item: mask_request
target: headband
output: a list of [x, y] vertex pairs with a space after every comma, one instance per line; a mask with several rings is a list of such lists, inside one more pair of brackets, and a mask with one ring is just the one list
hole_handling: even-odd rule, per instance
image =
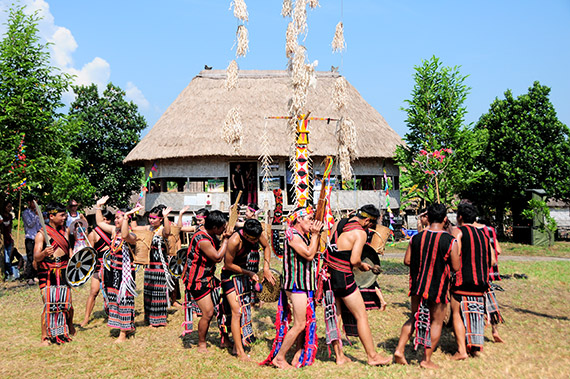
[[61, 212], [66, 212], [64, 211], [58, 211], [58, 209], [53, 209], [45, 212], [48, 214], [52, 214], [54, 215]]
[[199, 219], [205, 219], [206, 217], [206, 216], [199, 214], [201, 215], [196, 215], [196, 218]]
[[252, 213], [256, 213], [257, 211], [257, 210], [249, 206], [247, 206], [247, 209], [251, 211]]
[[296, 219], [310, 215], [314, 213], [313, 207], [309, 206], [308, 207], [300, 209], [292, 213], [288, 216], [288, 222], [289, 224], [293, 223]]
[[360, 218], [369, 218], [375, 220], [376, 222], [378, 218], [372, 216], [366, 212], [361, 210], [360, 209], [357, 213], [357, 216]]

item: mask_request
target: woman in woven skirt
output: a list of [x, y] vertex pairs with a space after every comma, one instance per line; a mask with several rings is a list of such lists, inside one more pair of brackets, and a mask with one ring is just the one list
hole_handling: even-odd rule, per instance
[[170, 222], [164, 222], [172, 208], [163, 205], [159, 205], [151, 209], [148, 218], [148, 225], [144, 226], [138, 226], [135, 230], [149, 230], [154, 233], [150, 249], [149, 263], [144, 272], [144, 304], [145, 322], [154, 327], [165, 326], [167, 323], [167, 312], [169, 305], [169, 292], [174, 289], [174, 279], [170, 273], [167, 266], [168, 256], [168, 250], [166, 246], [166, 241], [170, 233]]
[[106, 222], [102, 212], [102, 207], [110, 197], [105, 196], [96, 203], [96, 216], [97, 226], [107, 233], [111, 234], [110, 259], [110, 270], [104, 274], [104, 285], [106, 290], [108, 305], [108, 327], [120, 330], [116, 343], [124, 342], [127, 338], [127, 334], [135, 331], [134, 319], [135, 315], [134, 307], [136, 294], [135, 274], [131, 244], [136, 244], [136, 236], [130, 230], [128, 221], [130, 216], [138, 210], [138, 208], [125, 212], [120, 210], [116, 212], [113, 226]]

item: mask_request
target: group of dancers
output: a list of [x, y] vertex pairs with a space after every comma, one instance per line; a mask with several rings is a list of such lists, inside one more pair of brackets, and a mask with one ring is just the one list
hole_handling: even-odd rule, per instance
[[[494, 229], [476, 222], [477, 213], [472, 203], [462, 201], [457, 210], [457, 226], [449, 225], [446, 205], [433, 203], [423, 215], [427, 227], [411, 238], [404, 260], [410, 271], [411, 316], [403, 325], [399, 342], [393, 357], [381, 355], [376, 351], [366, 310], [371, 302], [384, 310], [385, 302], [379, 288], [360, 289], [356, 283], [353, 270], [368, 271], [376, 268], [362, 261], [362, 254], [380, 217], [380, 211], [373, 205], [365, 205], [348, 217], [337, 221], [331, 230], [324, 250], [321, 235], [324, 224], [316, 219], [312, 206], [296, 208], [287, 218], [283, 255], [283, 270], [275, 324], [276, 334], [269, 356], [261, 363], [283, 368], [308, 366], [314, 362], [318, 347], [316, 331], [316, 304], [323, 304], [327, 343], [334, 353], [337, 364], [342, 365], [351, 361], [343, 352], [342, 330], [361, 339], [369, 365], [406, 364], [405, 347], [415, 331], [414, 346], [423, 345], [425, 353], [420, 367], [437, 368], [430, 358], [441, 335], [447, 304], [451, 301], [452, 323], [458, 350], [453, 359], [465, 359], [476, 354], [483, 347], [485, 319], [493, 324], [493, 336], [496, 342], [502, 342], [495, 325], [502, 321], [489, 279], [498, 278], [496, 260], [500, 250]], [[116, 342], [124, 342], [134, 331], [136, 286], [135, 281], [134, 247], [137, 230], [147, 230], [153, 233], [148, 262], [144, 270], [144, 319], [152, 327], [166, 326], [169, 307], [182, 297], [185, 316], [183, 335], [194, 331], [193, 320], [199, 314], [197, 351], [207, 352], [206, 336], [212, 319], [216, 316], [223, 348], [233, 346], [233, 352], [240, 360], [250, 360], [245, 348], [254, 341], [251, 306], [255, 301], [255, 294], [263, 284], [278, 285], [280, 279], [271, 270], [271, 244], [256, 216], [257, 207], [253, 204], [247, 207], [245, 221], [234, 230], [222, 212], [203, 209], [198, 212], [196, 226], [182, 226], [182, 215], [188, 208], [181, 210], [176, 228], [167, 217], [173, 209], [161, 205], [149, 210], [147, 225], [139, 225], [131, 218], [140, 208], [110, 212], [103, 208], [109, 197], [105, 196], [96, 203], [96, 226], [88, 236], [89, 242], [97, 251], [98, 259], [82, 326], [87, 325], [98, 293], [103, 290], [109, 327], [120, 330]], [[34, 255], [44, 307], [42, 314], [42, 344], [69, 342], [75, 333], [71, 292], [64, 273], [73, 250], [65, 226], [66, 210], [61, 204], [51, 203], [46, 206], [48, 245], [42, 230], [36, 234]], [[180, 293], [178, 280], [168, 268], [169, 250], [173, 233], [192, 232], [181, 277], [185, 294]], [[215, 276], [216, 266], [223, 261], [220, 280]], [[286, 353], [295, 348], [292, 361], [286, 360]], [[107, 264], [102, 264], [105, 252], [109, 256]]]

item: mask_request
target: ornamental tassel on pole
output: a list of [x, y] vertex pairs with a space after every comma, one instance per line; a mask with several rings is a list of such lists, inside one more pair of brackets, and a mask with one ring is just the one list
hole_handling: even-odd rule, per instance
[[238, 66], [236, 61], [232, 60], [229, 64], [226, 71], [227, 77], [225, 83], [225, 87], [229, 92], [237, 87], [238, 77]]
[[232, 107], [228, 113], [224, 122], [223, 133], [223, 138], [226, 143], [233, 145], [234, 151], [237, 153], [239, 153], [241, 147], [242, 141], [243, 128], [242, 128], [240, 112], [239, 107]]
[[311, 9], [315, 9], [316, 7], [320, 6], [318, 0], [308, 0], [308, 4]]
[[333, 38], [332, 45], [332, 47], [333, 53], [340, 52], [342, 52], [346, 50], [346, 46], [344, 36], [344, 30], [343, 23], [341, 20], [336, 26], [335, 34]]
[[248, 16], [247, 7], [244, 0], [234, 0], [230, 5], [230, 10], [233, 5], [234, 9], [234, 17], [244, 22], [248, 22]]
[[261, 149], [262, 153], [259, 159], [261, 162], [262, 179], [263, 187], [263, 191], [269, 191], [269, 181], [272, 177], [270, 165], [273, 161], [270, 155], [269, 140], [267, 128], [267, 120], [266, 120], [261, 140]]
[[307, 12], [306, 10], [307, 0], [296, 0], [292, 18], [297, 30], [297, 34], [306, 34], [308, 28], [307, 23]]
[[284, 17], [291, 17], [292, 13], [292, 0], [283, 0], [283, 4], [281, 14]]
[[241, 57], [239, 56], [245, 57], [249, 49], [248, 31], [245, 25], [239, 25], [236, 33], [237, 37], [237, 42], [236, 57]]
[[335, 80], [332, 97], [332, 101], [334, 109], [338, 111], [344, 110], [348, 101], [347, 84], [346, 80], [342, 75]]

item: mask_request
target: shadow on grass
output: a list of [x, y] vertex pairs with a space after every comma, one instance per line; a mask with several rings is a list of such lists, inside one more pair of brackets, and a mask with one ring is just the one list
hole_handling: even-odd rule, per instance
[[512, 310], [515, 312], [533, 315], [536, 316], [550, 319], [554, 319], [564, 321], [569, 321], [570, 319], [569, 317], [565, 316], [558, 316], [537, 312], [531, 310], [514, 307], [507, 305], [501, 305], [502, 308], [507, 308]]

